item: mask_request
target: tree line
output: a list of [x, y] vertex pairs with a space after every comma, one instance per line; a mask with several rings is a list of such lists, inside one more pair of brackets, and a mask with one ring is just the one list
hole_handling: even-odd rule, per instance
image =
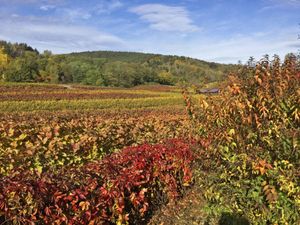
[[59, 83], [74, 83], [90, 85], [122, 87], [130, 87], [142, 84], [155, 83], [167, 85], [173, 85], [185, 83], [205, 83], [219, 81], [223, 80], [228, 73], [233, 70], [236, 66], [203, 61], [186, 57], [172, 56], [167, 56], [155, 54], [150, 54], [130, 52], [122, 52], [102, 51], [86, 52], [66, 54], [53, 54], [47, 50], [42, 53], [24, 43], [12, 43], [4, 41], [0, 41], [0, 73], [2, 81], [15, 82], [36, 82]]

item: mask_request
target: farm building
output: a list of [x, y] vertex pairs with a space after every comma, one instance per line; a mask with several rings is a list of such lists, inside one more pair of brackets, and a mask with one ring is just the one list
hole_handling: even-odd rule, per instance
[[200, 94], [217, 94], [221, 91], [220, 90], [219, 88], [213, 88], [211, 89], [203, 89], [197, 90], [197, 93]]

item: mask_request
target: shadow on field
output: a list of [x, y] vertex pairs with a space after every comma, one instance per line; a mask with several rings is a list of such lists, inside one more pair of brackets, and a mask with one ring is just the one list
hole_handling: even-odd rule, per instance
[[218, 223], [218, 225], [250, 225], [250, 222], [245, 218], [237, 214], [226, 213], [222, 213], [221, 217]]

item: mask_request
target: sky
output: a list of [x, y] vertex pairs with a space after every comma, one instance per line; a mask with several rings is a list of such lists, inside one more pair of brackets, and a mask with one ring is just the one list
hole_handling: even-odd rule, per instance
[[251, 55], [258, 60], [265, 54], [273, 55], [277, 54], [283, 57], [286, 53], [297, 52], [300, 48], [300, 0], [168, 0], [164, 1], [150, 0], [0, 0], [0, 39], [12, 42], [24, 42], [41, 51], [50, 50], [54, 53], [64, 53], [99, 50], [129, 51], [186, 56], [214, 62], [229, 63], [235, 63], [239, 60], [246, 62]]

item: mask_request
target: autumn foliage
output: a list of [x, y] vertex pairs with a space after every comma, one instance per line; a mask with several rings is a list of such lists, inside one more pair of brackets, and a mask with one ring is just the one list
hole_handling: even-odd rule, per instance
[[50, 168], [54, 169], [69, 165], [83, 165], [94, 160], [99, 160], [107, 154], [125, 147], [125, 146], [140, 145], [144, 143], [158, 143], [164, 139], [169, 138], [174, 138], [187, 137], [189, 132], [189, 123], [187, 118], [183, 115], [173, 115], [167, 112], [151, 113], [147, 111], [127, 114], [119, 115], [112, 112], [103, 113], [95, 112], [77, 112], [62, 113], [56, 112], [41, 116], [39, 113], [14, 115], [4, 115], [0, 116], [0, 159], [1, 161], [0, 174], [6, 174], [11, 170], [15, 168], [34, 169], [45, 172]]
[[180, 195], [184, 187], [190, 185], [192, 181], [191, 165], [194, 158], [190, 143], [175, 139], [162, 144], [152, 145], [143, 145], [136, 147], [128, 147], [119, 152], [106, 157], [102, 160], [88, 164], [83, 167], [67, 167], [57, 171], [48, 171], [44, 173], [27, 170], [15, 170], [8, 176], [0, 176], [0, 208], [1, 222], [7, 222], [17, 224], [92, 224], [111, 223], [124, 224], [142, 219], [158, 205]]
[[299, 62], [294, 55], [288, 55], [283, 63], [276, 55], [273, 61], [265, 58], [260, 61], [255, 68], [245, 66], [235, 73], [230, 75], [219, 96], [202, 97], [196, 104], [190, 104], [190, 99], [186, 96], [187, 108], [198, 128], [197, 135], [202, 139], [206, 138], [210, 143], [206, 157], [209, 158], [209, 163], [202, 161], [200, 168], [213, 171], [210, 176], [205, 175], [205, 182], [209, 184], [205, 193], [205, 197], [209, 203], [213, 214], [219, 215], [223, 212], [234, 212], [246, 217], [253, 224], [299, 224], [300, 218], [300, 173], [300, 151], [299, 146], [300, 128], [300, 77]]
[[[202, 209], [207, 215], [207, 223], [211, 219], [226, 214], [238, 214], [253, 224], [300, 224], [300, 155], [299, 144], [300, 130], [300, 74], [299, 59], [292, 55], [288, 55], [283, 63], [276, 55], [271, 62], [267, 57], [257, 63], [256, 67], [241, 66], [239, 70], [230, 75], [222, 87], [220, 95], [204, 96], [189, 95], [188, 91], [182, 91], [189, 117], [180, 114], [143, 115], [130, 112], [128, 117], [113, 116], [110, 110], [108, 118], [104, 118], [104, 111], [53, 112], [41, 117], [40, 113], [1, 115], [0, 122], [0, 159], [2, 164], [0, 168], [0, 223], [18, 224], [143, 224], [160, 205], [173, 200], [184, 193], [186, 187], [194, 183], [200, 187], [206, 205]], [[76, 104], [83, 104], [72, 91], [63, 98], [74, 100]], [[48, 99], [54, 96], [45, 96], [43, 103], [49, 110]], [[18, 104], [22, 103], [25, 108], [34, 103], [22, 100]], [[59, 101], [53, 101], [54, 106], [60, 108]], [[145, 99], [136, 99], [133, 105]], [[197, 174], [197, 183], [193, 177], [192, 174]], [[7, 101], [7, 108], [13, 103]], [[176, 112], [173, 108], [164, 109]], [[123, 99], [123, 105], [128, 103]], [[183, 141], [186, 139], [198, 141]], [[33, 106], [29, 111], [37, 107]]]

